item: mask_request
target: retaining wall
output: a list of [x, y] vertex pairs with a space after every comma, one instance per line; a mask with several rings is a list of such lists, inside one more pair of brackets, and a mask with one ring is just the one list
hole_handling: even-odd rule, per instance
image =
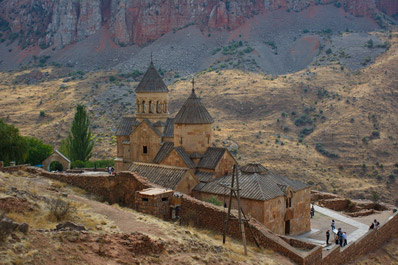
[[18, 171], [22, 170], [26, 170], [29, 166], [30, 168], [30, 164], [26, 164], [20, 165], [10, 166], [4, 167], [2, 161], [0, 161], [1, 165], [0, 163], [0, 171], [4, 172], [8, 172], [9, 173]]

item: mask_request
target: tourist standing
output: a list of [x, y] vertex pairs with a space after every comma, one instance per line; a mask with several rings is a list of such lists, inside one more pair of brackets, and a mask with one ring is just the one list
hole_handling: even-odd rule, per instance
[[341, 228], [338, 228], [337, 236], [338, 240], [338, 244], [340, 245], [341, 248], [343, 245], [343, 234]]
[[343, 232], [343, 239], [344, 241], [343, 246], [346, 246], [347, 244], [347, 237], [346, 232]]
[[328, 229], [326, 232], [326, 244], [328, 247], [329, 244], [330, 232]]
[[311, 217], [312, 219], [314, 216], [315, 211], [314, 206], [313, 204], [310, 211]]
[[331, 226], [332, 231], [335, 230], [335, 221], [333, 220], [332, 219]]

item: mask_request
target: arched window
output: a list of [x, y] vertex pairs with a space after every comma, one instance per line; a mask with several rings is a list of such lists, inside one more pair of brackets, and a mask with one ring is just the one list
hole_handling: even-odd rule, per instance
[[151, 101], [149, 101], [149, 107], [148, 105], [149, 109], [148, 107], [148, 113], [153, 113], [153, 102]]
[[141, 113], [145, 113], [146, 111], [146, 105], [144, 99], [142, 102], [142, 108], [141, 106], [142, 110], [141, 108]]
[[161, 112], [161, 105], [160, 101], [157, 101], [156, 104], [156, 112], [160, 114]]

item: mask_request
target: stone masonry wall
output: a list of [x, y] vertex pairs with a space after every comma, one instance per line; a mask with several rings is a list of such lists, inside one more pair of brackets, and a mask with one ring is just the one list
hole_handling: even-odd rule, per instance
[[4, 167], [3, 161], [0, 161], [0, 163], [3, 163], [1, 164], [0, 165], [0, 171], [4, 172], [8, 172], [9, 173], [18, 171], [22, 170], [26, 170], [30, 165], [28, 164], [20, 165], [10, 166]]
[[186, 152], [190, 154], [194, 152], [205, 153], [208, 147], [210, 147], [212, 143], [212, 137], [213, 132], [210, 124], [174, 124], [174, 146], [177, 147], [182, 146]]

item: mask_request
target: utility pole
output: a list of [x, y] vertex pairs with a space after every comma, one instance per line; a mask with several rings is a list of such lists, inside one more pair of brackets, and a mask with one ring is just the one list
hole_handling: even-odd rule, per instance
[[[242, 218], [242, 212], [240, 200], [239, 185], [239, 171], [237, 165], [233, 165], [233, 170], [231, 182], [231, 186], [224, 186], [229, 189], [230, 189], [230, 192], [228, 210], [227, 219], [225, 224], [225, 228], [223, 236], [223, 244], [225, 244], [226, 236], [228, 229], [229, 221], [231, 213], [232, 203], [232, 199], [234, 193], [237, 197], [238, 209], [239, 226], [241, 234], [244, 247], [244, 253], [247, 257], [247, 247], [245, 231], [245, 227]], [[234, 188], [234, 187], [235, 177], [236, 179], [236, 188]], [[256, 243], [257, 245], [257, 241], [255, 238]], [[249, 228], [249, 223], [248, 226]]]

